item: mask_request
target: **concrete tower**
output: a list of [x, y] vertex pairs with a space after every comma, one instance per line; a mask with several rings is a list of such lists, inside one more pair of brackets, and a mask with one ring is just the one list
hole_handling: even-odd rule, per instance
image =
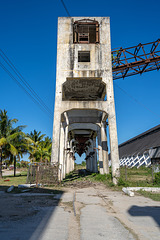
[[59, 162], [61, 171], [60, 178], [63, 179], [65, 175], [74, 169], [75, 152], [81, 156], [84, 152], [86, 155], [86, 162], [87, 170], [94, 172], [98, 172], [97, 161], [99, 159], [99, 170], [101, 174], [109, 173], [108, 152], [108, 146], [106, 130], [106, 124], [109, 128], [110, 147], [112, 170], [113, 182], [116, 183], [119, 172], [119, 161], [117, 135], [115, 111], [113, 87], [110, 36], [110, 19], [107, 17], [60, 17], [58, 20], [57, 67], [56, 80], [56, 87], [53, 134], [52, 153], [51, 162]]

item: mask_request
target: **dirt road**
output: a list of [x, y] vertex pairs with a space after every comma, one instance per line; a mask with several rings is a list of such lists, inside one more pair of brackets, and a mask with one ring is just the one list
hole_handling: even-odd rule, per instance
[[89, 186], [84, 183], [84, 186], [67, 187], [57, 194], [51, 193], [38, 193], [34, 191], [30, 193], [14, 194], [8, 194], [1, 191], [0, 194], [0, 239], [7, 240], [63, 240], [104, 240], [109, 239], [114, 240], [130, 240], [134, 239], [147, 240], [147, 239], [158, 240], [160, 235], [160, 202], [156, 202], [141, 196], [130, 197], [125, 195], [121, 192], [117, 192], [107, 189], [101, 184], [92, 184]]
[[[2, 173], [3, 176], [10, 176], [14, 175], [14, 170], [10, 170], [6, 169], [8, 170], [3, 170]], [[16, 174], [19, 174], [20, 172], [21, 171], [17, 171], [16, 169]]]

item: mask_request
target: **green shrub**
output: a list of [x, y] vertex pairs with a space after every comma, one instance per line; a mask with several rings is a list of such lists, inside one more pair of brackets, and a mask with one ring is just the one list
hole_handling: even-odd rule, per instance
[[118, 182], [118, 186], [122, 186], [127, 187], [129, 186], [129, 184], [121, 178], [119, 178]]
[[112, 174], [110, 173], [106, 175], [106, 179], [108, 180], [112, 180]]
[[16, 162], [16, 167], [19, 168], [28, 168], [29, 166], [29, 162], [27, 161], [21, 160], [20, 162]]
[[18, 168], [22, 167], [21, 166], [21, 165], [18, 161], [16, 164], [17, 169]]
[[160, 184], [160, 172], [159, 172], [155, 174], [155, 177], [154, 184]]
[[84, 161], [82, 161], [81, 165], [85, 167], [86, 166], [86, 162]]
[[113, 182], [109, 182], [109, 187], [114, 187], [115, 185]]
[[107, 180], [107, 175], [106, 174], [102, 175], [103, 174], [97, 174], [95, 177], [96, 182], [97, 181], [99, 181], [103, 182]]

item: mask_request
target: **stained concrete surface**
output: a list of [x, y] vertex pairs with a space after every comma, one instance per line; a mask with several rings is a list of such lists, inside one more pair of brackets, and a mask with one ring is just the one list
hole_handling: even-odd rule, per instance
[[27, 218], [15, 221], [14, 217], [9, 221], [1, 223], [0, 228], [0, 239], [5, 240], [39, 240], [62, 239], [67, 240], [68, 238], [68, 230], [67, 226], [68, 226], [69, 213], [64, 211], [63, 209], [57, 206], [58, 207], [50, 207], [43, 209], [38, 209], [38, 211], [37, 215], [27, 217]]
[[108, 214], [105, 208], [99, 205], [93, 205], [88, 205], [83, 208], [81, 212], [81, 217], [80, 221], [81, 225], [81, 240], [94, 240], [103, 239], [122, 240], [126, 239], [127, 240], [131, 240], [135, 239], [131, 233], [126, 229], [124, 227], [115, 217], [108, 215]]
[[30, 194], [30, 196], [20, 196], [18, 197], [12, 194], [2, 193], [0, 200], [0, 239], [7, 240], [69, 240], [105, 240], [109, 239], [116, 240], [130, 240], [132, 239], [147, 240], [151, 239], [158, 240], [160, 233], [160, 202], [156, 202], [141, 196], [130, 197], [125, 195], [121, 192], [115, 192], [108, 189], [101, 184], [95, 184], [94, 186], [90, 186], [83, 188], [78, 187], [66, 188], [63, 194], [40, 195], [38, 196]]

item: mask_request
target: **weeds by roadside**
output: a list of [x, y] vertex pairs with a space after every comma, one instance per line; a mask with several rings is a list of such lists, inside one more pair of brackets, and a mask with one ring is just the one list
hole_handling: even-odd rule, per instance
[[145, 197], [149, 198], [155, 201], [160, 201], [160, 193], [154, 193], [148, 192], [141, 190], [137, 192], [139, 193], [139, 194], [144, 196]]
[[[92, 173], [88, 172], [83, 169], [76, 170], [66, 175], [66, 178], [57, 186], [45, 186], [46, 189], [54, 189], [52, 188], [59, 190], [64, 186], [79, 186], [86, 187], [96, 183], [102, 183], [107, 187], [113, 189], [111, 190], [116, 190], [121, 191], [123, 187], [160, 187], [160, 173], [156, 173], [154, 176], [154, 181], [152, 181], [152, 173], [150, 168], [144, 168], [144, 167], [137, 169], [138, 168], [127, 169], [127, 179], [126, 181], [125, 168], [120, 168], [121, 176], [118, 181], [118, 185], [116, 187], [112, 182], [111, 168], [109, 174], [104, 174], [104, 175], [97, 173]], [[9, 186], [14, 185], [15, 187], [19, 185], [19, 184], [23, 184], [26, 183], [27, 172], [21, 172], [21, 173], [16, 176], [17, 177], [9, 176], [4, 176], [0, 181], [0, 185], [1, 189], [5, 189]], [[160, 201], [160, 195], [158, 192], [157, 194], [141, 191], [140, 190], [139, 194], [157, 201]]]
[[[98, 173], [91, 173], [79, 170], [80, 171], [74, 171], [67, 175], [65, 179], [62, 181], [62, 185], [66, 186], [68, 185], [72, 185], [76, 186], [76, 183], [79, 187], [80, 186], [80, 182], [82, 182], [82, 186], [84, 182], [88, 182], [88, 184], [99, 182], [102, 183], [113, 190], [116, 190], [121, 191], [123, 187], [160, 187], [159, 179], [159, 175], [155, 174], [155, 179], [153, 183], [152, 178], [152, 172], [150, 168], [146, 168], [142, 167], [138, 169], [136, 168], [131, 169], [127, 169], [127, 179], [126, 181], [125, 168], [120, 168], [121, 176], [119, 179], [116, 187], [112, 182], [111, 168], [109, 174], [106, 174], [102, 175]], [[160, 201], [160, 194], [158, 193], [156, 194], [142, 191], [142, 195], [143, 195], [157, 201]], [[141, 191], [138, 193], [141, 194]]]

